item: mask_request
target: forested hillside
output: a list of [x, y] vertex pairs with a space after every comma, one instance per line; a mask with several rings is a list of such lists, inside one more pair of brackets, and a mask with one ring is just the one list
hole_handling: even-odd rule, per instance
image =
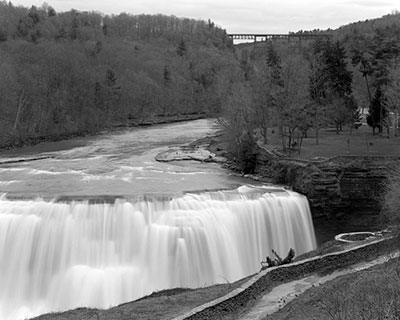
[[197, 113], [213, 114], [220, 111], [233, 84], [240, 80], [239, 64], [234, 56], [232, 41], [228, 38], [224, 30], [209, 22], [159, 15], [134, 15], [123, 13], [111, 17], [95, 12], [79, 12], [74, 10], [58, 13], [49, 5], [27, 8], [14, 6], [11, 2], [2, 1], [0, 8], [0, 145], [19, 145], [29, 137], [53, 137], [93, 132], [115, 124], [131, 121], [139, 122], [157, 115], [171, 115]]
[[374, 36], [377, 30], [383, 30], [392, 28], [398, 26], [400, 23], [400, 12], [395, 10], [393, 12], [384, 16], [379, 18], [369, 19], [352, 23], [342, 26], [335, 30], [330, 30], [332, 34], [335, 34], [338, 38], [343, 39], [347, 41], [349, 36], [353, 34], [361, 34], [364, 36]]
[[319, 129], [334, 125], [339, 134], [345, 125], [355, 129], [361, 119], [359, 110], [369, 110], [368, 123], [374, 131], [387, 134], [399, 134], [398, 118], [400, 101], [400, 15], [397, 11], [378, 19], [354, 23], [335, 30], [298, 31], [292, 34], [310, 34], [328, 35], [313, 41], [298, 41], [276, 40], [234, 47], [225, 30], [209, 22], [159, 15], [136, 15], [124, 13], [109, 16], [96, 12], [57, 12], [49, 5], [27, 8], [14, 6], [11, 2], [2, 1], [0, 7], [0, 147], [25, 144], [27, 139], [43, 137], [54, 138], [97, 131], [115, 125], [144, 122], [155, 116], [198, 114], [218, 115], [230, 138], [229, 153], [245, 171], [251, 171], [255, 160], [254, 149], [256, 141], [262, 140], [268, 145], [268, 135], [275, 131], [280, 136], [283, 150], [298, 149], [310, 130], [315, 132], [317, 145]]
[[255, 166], [257, 154], [256, 142], [261, 140], [267, 146], [270, 142], [271, 134], [279, 135], [281, 142], [281, 150], [299, 152], [303, 141], [311, 131], [315, 137], [315, 144], [319, 144], [319, 133], [322, 128], [335, 127], [338, 134], [346, 127], [350, 129], [350, 133], [361, 125], [362, 112], [367, 113], [366, 119], [373, 133], [379, 133], [388, 137], [399, 134], [400, 94], [400, 13], [395, 12], [379, 19], [356, 23], [333, 30], [300, 31], [292, 34], [318, 34], [319, 38], [311, 41], [298, 38], [291, 40], [274, 40], [262, 43], [242, 44], [236, 48], [244, 78], [232, 96], [228, 109], [224, 109], [224, 116], [223, 124], [229, 134], [229, 150], [239, 169], [245, 172], [252, 172]]

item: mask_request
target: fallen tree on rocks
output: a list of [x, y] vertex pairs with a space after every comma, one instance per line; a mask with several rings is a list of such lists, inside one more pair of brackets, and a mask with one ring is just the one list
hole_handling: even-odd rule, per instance
[[293, 249], [291, 247], [290, 249], [287, 256], [283, 259], [279, 256], [275, 250], [272, 250], [272, 254], [276, 257], [271, 258], [268, 256], [266, 257], [266, 261], [261, 261], [261, 270], [264, 270], [268, 268], [291, 263], [295, 257], [295, 253]]

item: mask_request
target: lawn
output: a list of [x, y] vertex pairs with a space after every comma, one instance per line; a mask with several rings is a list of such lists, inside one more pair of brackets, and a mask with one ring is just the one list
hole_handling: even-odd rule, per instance
[[190, 289], [171, 289], [162, 291], [136, 301], [130, 302], [105, 310], [81, 308], [59, 313], [50, 313], [37, 317], [31, 320], [74, 320], [78, 319], [83, 320], [129, 320], [133, 319], [138, 320], [168, 320], [188, 312], [194, 308], [225, 295], [240, 286], [250, 278], [245, 278], [233, 283], [220, 284], [192, 290]]
[[317, 319], [322, 320], [335, 319], [342, 320], [347, 319], [351, 320], [362, 319], [400, 319], [400, 259], [396, 258], [382, 265], [376, 266], [369, 269], [337, 278], [318, 287], [313, 287], [295, 299], [280, 310], [272, 315], [268, 316], [263, 320], [302, 320]]
[[[323, 157], [327, 158], [344, 155], [360, 155], [364, 156], [371, 155], [400, 156], [400, 136], [396, 136], [390, 135], [389, 139], [386, 135], [373, 134], [371, 128], [365, 124], [350, 133], [350, 129], [346, 126], [338, 135], [335, 128], [325, 128], [320, 130], [319, 135], [319, 143], [316, 145], [316, 136], [314, 130], [310, 130], [307, 138], [304, 139], [300, 150], [292, 150], [291, 156], [304, 159], [309, 159]], [[270, 130], [267, 145], [281, 148], [281, 139], [276, 130]]]

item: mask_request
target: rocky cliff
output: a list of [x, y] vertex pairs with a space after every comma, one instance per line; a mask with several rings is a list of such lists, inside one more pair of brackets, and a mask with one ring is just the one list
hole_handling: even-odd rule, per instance
[[385, 186], [385, 181], [391, 168], [400, 163], [400, 157], [368, 156], [340, 156], [329, 159], [307, 160], [275, 157], [267, 150], [261, 148], [259, 154], [256, 170], [256, 174], [269, 178], [274, 182], [288, 185], [292, 187], [294, 191], [300, 192], [308, 197], [314, 216], [335, 216], [347, 213], [356, 209], [380, 209], [380, 202]]

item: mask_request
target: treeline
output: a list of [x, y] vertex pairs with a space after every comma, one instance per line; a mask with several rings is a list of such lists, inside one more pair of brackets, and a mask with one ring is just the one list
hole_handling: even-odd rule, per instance
[[[390, 126], [394, 128], [394, 133], [398, 135], [399, 131], [400, 91], [400, 12], [394, 12], [393, 14], [384, 16], [380, 19], [366, 21], [364, 25], [359, 23], [343, 30], [342, 40], [346, 45], [351, 61], [352, 69], [356, 83], [355, 90], [359, 98], [368, 109], [368, 115], [367, 119], [368, 123], [373, 129], [375, 134], [376, 128], [381, 134], [385, 128], [386, 133], [389, 137]], [[366, 26], [370, 27], [368, 32], [363, 32]]]
[[[398, 124], [400, 81], [400, 14], [396, 12], [379, 19], [354, 24], [325, 32], [329, 36], [310, 42], [269, 41], [265, 47], [241, 45], [235, 48], [225, 31], [210, 21], [203, 21], [159, 15], [133, 15], [125, 13], [109, 16], [96, 12], [79, 12], [75, 10], [58, 13], [47, 3], [39, 7], [24, 8], [2, 1], [0, 7], [0, 146], [11, 146], [23, 143], [28, 138], [82, 134], [93, 132], [118, 124], [143, 122], [153, 117], [188, 114], [202, 114], [217, 115], [230, 137], [229, 151], [242, 171], [252, 172], [256, 159], [256, 142], [261, 140], [268, 145], [271, 132], [279, 134], [283, 150], [292, 149], [300, 150], [304, 138], [313, 130], [318, 144], [320, 128], [335, 125], [338, 134], [345, 125], [356, 129], [360, 119], [360, 109], [369, 109], [367, 121], [374, 131], [399, 134]], [[298, 34], [309, 34], [306, 30]]]
[[161, 116], [198, 113], [216, 114], [221, 110], [231, 87], [240, 80], [240, 69], [234, 54], [232, 42], [223, 30], [210, 22], [159, 15], [132, 15], [124, 13], [110, 17], [96, 12], [79, 12], [75, 10], [58, 13], [49, 5], [27, 8], [14, 6], [11, 2], [1, 1], [0, 9], [0, 145], [16, 146], [29, 137], [53, 136], [93, 132], [115, 124], [144, 121], [156, 115]]
[[334, 42], [327, 38], [321, 38], [298, 50], [288, 50], [286, 44], [270, 42], [267, 45], [265, 59], [260, 63], [256, 63], [251, 60], [252, 55], [245, 50], [242, 51], [241, 66], [245, 81], [241, 83], [230, 97], [229, 108], [224, 109], [223, 125], [229, 133], [229, 149], [239, 169], [246, 173], [253, 172], [256, 163], [257, 149], [256, 143], [260, 141], [268, 146], [270, 134], [279, 135], [281, 140], [281, 151], [293, 149], [299, 150], [310, 129], [316, 133], [316, 143], [319, 143], [319, 130], [326, 126], [335, 125], [338, 133], [346, 123], [352, 126], [359, 120], [359, 114], [356, 102], [352, 92], [352, 73], [347, 69], [346, 52], [341, 42]]
[[393, 12], [382, 17], [373, 19], [368, 19], [364, 21], [360, 21], [352, 23], [342, 26], [335, 30], [330, 30], [337, 38], [346, 42], [351, 40], [352, 36], [355, 34], [359, 34], [368, 37], [374, 36], [377, 30], [384, 30], [388, 28], [394, 27], [399, 25], [400, 13], [398, 10], [393, 10]]
[[260, 46], [241, 46], [240, 66], [245, 79], [236, 89], [230, 97], [230, 107], [224, 110], [223, 125], [229, 133], [230, 141], [230, 151], [237, 164], [238, 168], [244, 172], [252, 172], [256, 163], [257, 151], [256, 143], [261, 140], [268, 145], [269, 141], [268, 133], [274, 132], [280, 136], [283, 150], [300, 150], [303, 140], [312, 129], [319, 144], [319, 132], [321, 128], [335, 126], [338, 134], [345, 126], [349, 126], [351, 132], [359, 126], [363, 109], [368, 110], [367, 121], [375, 134], [375, 130], [388, 136], [399, 133], [400, 95], [400, 14], [396, 12], [379, 20], [372, 32], [363, 32], [364, 25], [359, 24], [326, 33], [328, 37], [309, 42], [300, 42], [295, 44], [288, 42], [270, 41], [260, 55]]

